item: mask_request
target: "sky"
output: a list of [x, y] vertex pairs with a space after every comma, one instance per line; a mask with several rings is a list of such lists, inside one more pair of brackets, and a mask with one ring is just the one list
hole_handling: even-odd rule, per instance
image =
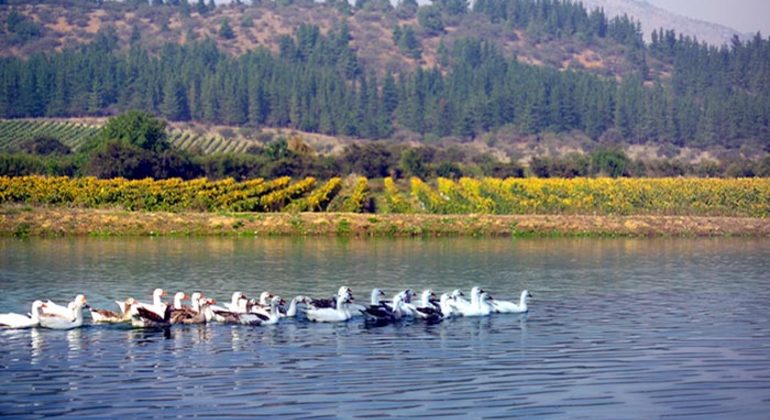
[[646, 0], [647, 2], [680, 15], [721, 24], [732, 28], [744, 33], [755, 33], [760, 30], [764, 38], [770, 35], [770, 0]]

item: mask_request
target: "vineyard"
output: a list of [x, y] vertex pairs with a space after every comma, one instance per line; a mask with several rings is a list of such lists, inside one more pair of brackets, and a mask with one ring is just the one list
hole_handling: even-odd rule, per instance
[[0, 151], [12, 151], [26, 141], [41, 137], [52, 137], [57, 139], [72, 149], [75, 150], [99, 132], [100, 127], [81, 123], [52, 121], [22, 120], [0, 120]]
[[[45, 136], [55, 138], [75, 151], [88, 140], [98, 134], [101, 126], [83, 123], [48, 120], [18, 120], [0, 120], [0, 151], [8, 152], [15, 150], [26, 141]], [[231, 153], [242, 153], [252, 144], [248, 141], [239, 139], [228, 139], [223, 136], [197, 133], [191, 130], [184, 130], [171, 127], [168, 131], [168, 139], [171, 144], [180, 149], [202, 154]]]
[[649, 179], [528, 179], [463, 178], [457, 181], [439, 177], [433, 185], [416, 177], [401, 183], [387, 177], [381, 184], [362, 177], [336, 178], [321, 182], [312, 177], [295, 180], [285, 177], [270, 180], [260, 179], [238, 182], [232, 179], [218, 180], [197, 179], [137, 180], [29, 176], [12, 178], [0, 177], [0, 203], [22, 203], [33, 205], [91, 208], [123, 208], [128, 210], [165, 211], [304, 212], [367, 212], [401, 214], [482, 214], [499, 215], [522, 214], [613, 215], [671, 215], [768, 217], [770, 213], [770, 179], [701, 179], [679, 178]]

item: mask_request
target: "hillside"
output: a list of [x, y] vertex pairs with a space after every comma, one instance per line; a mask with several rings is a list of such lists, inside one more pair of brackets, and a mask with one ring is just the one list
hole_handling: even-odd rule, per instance
[[[0, 55], [28, 57], [34, 53], [58, 51], [93, 42], [100, 33], [108, 32], [116, 34], [120, 49], [127, 49], [132, 43], [158, 52], [166, 42], [183, 44], [208, 38], [215, 40], [218, 47], [232, 55], [239, 55], [262, 46], [274, 52], [280, 51], [280, 36], [290, 35], [302, 24], [311, 22], [325, 33], [344, 19], [349, 25], [352, 47], [357, 53], [363, 65], [381, 73], [413, 70], [418, 67], [428, 68], [438, 64], [440, 44], [450, 45], [457, 39], [475, 37], [492, 41], [508, 56], [516, 56], [520, 62], [559, 68], [578, 68], [613, 77], [622, 77], [636, 71], [636, 66], [627, 60], [623, 46], [609, 40], [595, 38], [587, 41], [574, 37], [553, 37], [543, 33], [532, 34], [520, 29], [514, 29], [502, 22], [494, 23], [480, 14], [465, 14], [444, 20], [443, 31], [432, 31], [419, 26], [416, 10], [404, 11], [405, 7], [395, 9], [373, 1], [370, 6], [348, 12], [335, 3], [289, 2], [284, 6], [271, 3], [252, 5], [222, 5], [213, 10], [199, 12], [194, 5], [187, 8], [164, 6], [138, 6], [125, 3], [106, 2], [99, 6], [91, 2], [70, 0], [50, 3], [13, 2], [0, 8], [0, 22], [6, 22], [11, 11], [17, 11], [38, 25], [39, 34], [22, 39], [12, 36], [0, 37]], [[395, 26], [414, 28], [420, 57], [416, 58], [399, 48], [392, 35]], [[232, 38], [219, 35], [224, 20], [233, 30]]]
[[701, 41], [714, 45], [729, 44], [734, 36], [744, 37], [745, 35], [729, 27], [686, 17], [675, 14], [655, 6], [643, 0], [582, 0], [583, 4], [590, 8], [602, 7], [609, 16], [620, 16], [627, 14], [640, 22], [645, 36], [646, 41], [650, 42], [652, 30], [676, 28], [677, 32], [687, 36], [694, 37]]
[[[558, 0], [477, 0], [470, 11], [463, 0], [445, 0], [424, 6], [404, 1], [394, 8], [386, 0], [368, 0], [355, 9], [342, 0], [320, 4], [306, 1], [208, 7], [203, 4], [153, 5], [124, 2], [98, 3], [70, 0], [45, 4], [17, 1], [0, 6], [0, 21], [5, 22], [0, 51], [8, 55], [0, 63], [0, 116], [6, 118], [39, 118], [104, 117], [132, 109], [145, 110], [171, 121], [259, 130], [284, 129], [348, 139], [381, 139], [432, 144], [473, 143], [492, 150], [503, 162], [575, 152], [586, 153], [600, 146], [616, 146], [643, 156], [650, 150], [665, 150], [668, 157], [686, 149], [732, 149], [734, 154], [756, 159], [770, 150], [770, 40], [758, 38], [730, 47], [711, 47], [671, 30], [657, 32], [649, 45], [643, 42], [640, 23], [625, 17], [611, 18], [599, 9], [585, 10], [580, 3]], [[218, 151], [212, 139], [204, 150]]]

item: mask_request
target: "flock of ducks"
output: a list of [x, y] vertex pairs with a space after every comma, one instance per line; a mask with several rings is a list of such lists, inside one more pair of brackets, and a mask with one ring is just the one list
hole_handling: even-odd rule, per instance
[[[137, 328], [150, 328], [167, 327], [174, 324], [200, 324], [212, 322], [255, 326], [277, 324], [282, 318], [303, 317], [312, 322], [344, 322], [356, 317], [363, 317], [366, 321], [380, 325], [411, 318], [434, 322], [461, 316], [486, 316], [496, 313], [524, 313], [528, 311], [527, 300], [532, 296], [526, 289], [522, 292], [518, 302], [496, 300], [478, 286], [471, 289], [469, 301], [460, 289], [441, 295], [439, 299], [430, 289], [423, 291], [419, 300], [415, 301], [416, 293], [410, 288], [398, 293], [390, 300], [384, 300], [385, 294], [378, 288], [372, 289], [370, 302], [367, 306], [355, 303], [351, 288], [341, 287], [335, 296], [328, 299], [316, 299], [301, 295], [293, 298], [287, 306], [284, 300], [268, 292], [263, 292], [258, 299], [249, 299], [241, 292], [234, 292], [230, 302], [221, 306], [217, 305], [215, 300], [196, 292], [189, 296], [182, 292], [175, 293], [172, 305], [165, 303], [162, 298], [167, 294], [161, 289], [154, 289], [152, 303], [141, 303], [132, 298], [116, 302], [120, 310], [114, 311], [89, 307], [85, 295], [78, 295], [66, 307], [50, 301], [35, 300], [28, 315], [12, 313], [0, 314], [0, 327], [11, 328], [26, 328], [39, 327], [64, 330], [82, 327], [84, 318], [83, 309], [89, 309], [93, 324], [128, 323]], [[191, 305], [182, 304], [189, 298]]]

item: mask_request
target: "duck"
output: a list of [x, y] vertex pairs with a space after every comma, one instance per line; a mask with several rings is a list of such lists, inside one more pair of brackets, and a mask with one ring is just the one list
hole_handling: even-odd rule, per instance
[[285, 300], [278, 296], [273, 296], [270, 302], [270, 313], [267, 318], [268, 319], [263, 319], [261, 325], [273, 325], [278, 323], [281, 317], [279, 306], [285, 305]]
[[323, 308], [311, 307], [306, 311], [306, 315], [309, 320], [315, 322], [346, 322], [352, 318], [352, 314], [349, 305], [352, 297], [348, 296], [337, 298], [336, 308]]
[[76, 303], [85, 304], [85, 296], [82, 294], [78, 294], [73, 301], [69, 302], [67, 306], [64, 306], [57, 304], [49, 299], [45, 301], [45, 305], [43, 308], [43, 314], [50, 315], [56, 315], [65, 318], [74, 316], [73, 310]]
[[10, 329], [23, 329], [35, 327], [40, 324], [40, 319], [46, 304], [40, 300], [35, 300], [32, 304], [31, 311], [29, 316], [21, 314], [13, 313], [0, 314], [0, 327]]
[[77, 299], [72, 304], [72, 312], [67, 316], [63, 316], [56, 314], [47, 314], [43, 313], [40, 317], [40, 326], [45, 328], [63, 330], [67, 330], [81, 327], [83, 323], [83, 307], [88, 308], [88, 305], [85, 296], [79, 295]]
[[494, 300], [491, 301], [492, 311], [498, 313], [523, 313], [528, 312], [527, 300], [533, 296], [528, 290], [523, 290], [520, 295], [520, 298], [518, 303], [508, 301]]
[[89, 309], [93, 323], [117, 323], [130, 322], [131, 318], [130, 309], [136, 302], [134, 298], [130, 297], [123, 302], [119, 302], [120, 312], [111, 311], [106, 309], [99, 309], [91, 307]]

